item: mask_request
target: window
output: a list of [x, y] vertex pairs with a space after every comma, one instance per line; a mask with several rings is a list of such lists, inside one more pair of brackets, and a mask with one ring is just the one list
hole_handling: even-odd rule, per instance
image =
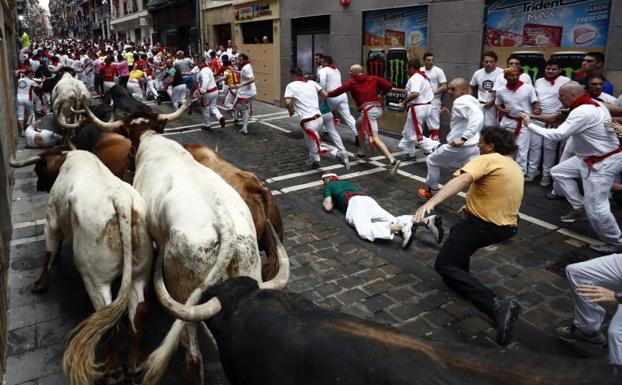
[[266, 21], [262, 21], [243, 23], [241, 24], [242, 28], [243, 42], [245, 44], [261, 44], [265, 37], [267, 37], [269, 43], [273, 43], [273, 20], [268, 20]]

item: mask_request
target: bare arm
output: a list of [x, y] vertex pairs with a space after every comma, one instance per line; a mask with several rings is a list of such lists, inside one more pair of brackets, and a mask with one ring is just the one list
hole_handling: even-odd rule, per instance
[[334, 207], [333, 202], [331, 197], [326, 197], [323, 201], [323, 207], [326, 212], [331, 212], [333, 208]]
[[444, 83], [440, 83], [436, 92], [435, 91], [435, 95], [441, 95], [448, 90], [448, 86], [447, 82], [442, 82]]
[[416, 223], [422, 222], [427, 215], [439, 204], [470, 186], [473, 181], [473, 178], [471, 174], [464, 172], [462, 174], [452, 179], [436, 194], [416, 211], [413, 221]]
[[293, 98], [289, 97], [287, 97], [284, 99], [285, 107], [286, 107], [288, 111], [290, 116], [292, 116], [294, 115]]

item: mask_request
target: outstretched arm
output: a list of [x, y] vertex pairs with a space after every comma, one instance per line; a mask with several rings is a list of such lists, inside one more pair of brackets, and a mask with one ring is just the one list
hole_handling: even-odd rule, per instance
[[333, 207], [334, 207], [333, 202], [331, 197], [326, 197], [323, 201], [323, 207], [326, 212], [328, 212], [332, 211]]
[[467, 172], [463, 172], [462, 174], [452, 179], [436, 194], [416, 211], [413, 222], [418, 223], [423, 221], [434, 208], [445, 200], [455, 195], [459, 192], [467, 188], [473, 181], [473, 176]]

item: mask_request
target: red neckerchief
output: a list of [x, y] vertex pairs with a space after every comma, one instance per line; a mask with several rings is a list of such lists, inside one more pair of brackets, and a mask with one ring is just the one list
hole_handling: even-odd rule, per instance
[[308, 81], [303, 77], [301, 76], [295, 76], [294, 79], [295, 81], [299, 81], [305, 83]]
[[597, 107], [601, 106], [596, 102], [587, 94], [583, 94], [577, 99], [575, 101], [569, 108], [572, 110], [582, 105], [592, 105]]
[[514, 92], [520, 88], [524, 83], [523, 82], [519, 80], [514, 86], [511, 86], [509, 82], [506, 84], [506, 88], [511, 91]]
[[415, 70], [415, 74], [417, 73], [421, 75], [427, 80], [429, 80], [427, 74], [423, 71], [419, 70]]
[[336, 66], [333, 64], [328, 64], [323, 67], [333, 68], [331, 69], [336, 69]]
[[549, 78], [545, 77], [545, 81], [546, 80], [550, 82], [552, 86], [556, 84], [555, 83], [556, 79], [561, 75], [558, 75], [552, 78]]

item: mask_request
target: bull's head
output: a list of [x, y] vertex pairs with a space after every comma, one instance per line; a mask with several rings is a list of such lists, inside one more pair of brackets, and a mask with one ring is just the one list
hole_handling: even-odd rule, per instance
[[49, 193], [60, 172], [60, 168], [66, 159], [66, 152], [58, 150], [47, 150], [34, 157], [24, 160], [18, 161], [12, 156], [10, 157], [9, 162], [12, 167], [17, 168], [29, 166], [35, 164], [35, 172], [38, 178], [37, 181], [37, 191], [44, 191]]
[[[190, 322], [196, 322], [205, 320], [212, 317], [221, 310], [222, 305], [218, 297], [214, 297], [202, 304], [194, 306], [189, 306], [178, 302], [171, 296], [166, 288], [163, 278], [163, 253], [159, 252], [156, 264], [156, 268], [154, 276], [154, 284], [157, 296], [159, 300], [170, 313], [179, 319]], [[271, 237], [277, 249], [277, 253], [279, 261], [279, 268], [277, 274], [269, 281], [258, 283], [259, 289], [280, 289], [284, 288], [289, 278], [290, 267], [287, 253], [271, 223], [268, 221]]]

